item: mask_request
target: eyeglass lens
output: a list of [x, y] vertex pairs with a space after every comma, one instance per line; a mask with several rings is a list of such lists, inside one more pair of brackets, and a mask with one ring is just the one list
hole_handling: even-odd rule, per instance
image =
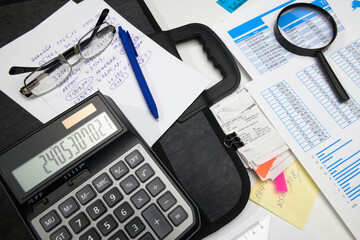
[[100, 54], [109, 45], [113, 38], [115, 29], [113, 26], [106, 24], [108, 23], [104, 23], [96, 27], [81, 38], [79, 42], [80, 51], [82, 56], [85, 60], [88, 60]]
[[[53, 59], [41, 66], [26, 78], [24, 82], [26, 89], [34, 95], [41, 95], [57, 87], [68, 78], [72, 70], [72, 67], [78, 63], [83, 59], [85, 60], [89, 60], [95, 57], [105, 50], [110, 44], [115, 34], [115, 28], [107, 23], [103, 23], [96, 27], [83, 36], [79, 41], [77, 45], [81, 55], [73, 55], [66, 59], [61, 55]], [[44, 69], [43, 66], [50, 66]]]
[[32, 94], [36, 95], [40, 95], [45, 93], [51, 90], [60, 84], [63, 80], [67, 78], [71, 72], [71, 67], [66, 61], [60, 60], [60, 56], [44, 64], [45, 65], [49, 64], [50, 65], [56, 65], [50, 69], [40, 70], [36, 70], [25, 79], [24, 83], [27, 89], [32, 92]]

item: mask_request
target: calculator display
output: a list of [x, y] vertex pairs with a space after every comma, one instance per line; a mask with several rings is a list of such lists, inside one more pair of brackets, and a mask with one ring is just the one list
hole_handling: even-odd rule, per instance
[[109, 137], [112, 133], [116, 132], [117, 128], [105, 111], [87, 122], [69, 134], [41, 152], [11, 172], [21, 187], [22, 187], [25, 193], [66, 166], [80, 157], [89, 150], [100, 144]]

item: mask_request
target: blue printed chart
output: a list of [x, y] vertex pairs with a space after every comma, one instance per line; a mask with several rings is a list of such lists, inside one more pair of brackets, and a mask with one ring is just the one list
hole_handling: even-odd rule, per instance
[[360, 236], [360, 232], [358, 228], [360, 221], [360, 154], [359, 117], [359, 104], [353, 99], [344, 104], [338, 103], [317, 65], [312, 64], [308, 67], [283, 80], [276, 79], [278, 75], [274, 74], [275, 78], [265, 78], [269, 82], [256, 83], [247, 85], [250, 92], [284, 138], [286, 142], [343, 219], [355, 236]]
[[273, 70], [289, 61], [294, 55], [283, 49], [276, 39], [271, 26], [270, 27], [264, 22], [263, 18], [270, 14], [271, 14], [289, 4], [295, 1], [292, 0], [252, 19], [228, 31], [228, 33], [234, 41], [237, 46], [256, 69], [262, 75]]
[[[262, 96], [294, 139], [304, 152], [308, 152], [323, 143], [327, 142], [331, 139], [331, 135], [296, 93], [289, 85], [286, 81], [282, 81], [260, 92]], [[315, 164], [320, 165], [320, 169], [325, 175], [329, 174], [338, 191], [342, 193], [344, 198], [350, 203], [357, 199], [360, 194], [360, 147], [351, 139], [348, 140], [338, 139], [314, 154]], [[346, 103], [339, 104], [317, 64], [314, 64], [296, 74], [297, 76], [319, 102], [322, 106], [341, 128], [348, 127], [360, 118], [360, 106], [352, 99]], [[356, 207], [357, 203], [352, 206]]]
[[234, 41], [236, 44], [247, 57], [258, 71], [261, 74], [271, 71], [284, 64], [288, 62], [288, 60], [294, 57], [294, 55], [282, 48], [275, 38], [273, 33], [267, 26], [263, 26], [250, 34]]
[[345, 103], [340, 103], [337, 99], [326, 78], [318, 64], [314, 64], [297, 73], [296, 75], [313, 95], [322, 106], [341, 128], [343, 129], [349, 126], [355, 122], [360, 119], [360, 106], [351, 96], [351, 99]]
[[[330, 178], [344, 193], [343, 197], [347, 198], [347, 201], [353, 203], [356, 199], [360, 199], [360, 146], [355, 143], [352, 139], [344, 140], [346, 139], [338, 139], [315, 154], [316, 158], [316, 163], [321, 164], [325, 171], [329, 173], [331, 177]], [[351, 206], [355, 207], [358, 205], [355, 203]]]
[[348, 76], [360, 89], [360, 39], [356, 40], [337, 51], [331, 54], [330, 56], [334, 61]]
[[[286, 13], [279, 18], [279, 28], [283, 30], [284, 33], [289, 40], [291, 42], [297, 46], [305, 48], [312, 48], [321, 47], [329, 44], [335, 34], [332, 30], [332, 26], [330, 21], [326, 20], [326, 16], [321, 15], [316, 12], [312, 12], [307, 9], [295, 9], [294, 10]], [[338, 33], [344, 29], [340, 22], [336, 17], [329, 5], [325, 4], [323, 0], [318, 2], [315, 1], [314, 3], [319, 6], [320, 6], [334, 16], [338, 27]]]
[[313, 114], [284, 80], [274, 86], [262, 92], [261, 93], [264, 98], [293, 137], [305, 152], [306, 152], [313, 148], [330, 137], [330, 136], [324, 127], [320, 123]]
[[354, 11], [358, 9], [360, 9], [360, 1], [358, 0], [353, 0], [352, 3], [352, 8]]
[[[360, 39], [358, 33], [342, 27], [342, 23], [336, 19], [340, 33], [325, 54], [325, 55], [350, 96], [350, 100], [344, 103], [339, 102], [328, 82], [327, 77], [313, 58], [293, 56], [285, 52], [281, 62], [277, 61], [277, 66], [263, 70], [256, 64], [252, 73], [258, 78], [246, 85], [252, 96], [270, 120], [319, 187], [355, 237], [360, 239], [360, 109]], [[329, 28], [323, 27], [321, 18], [308, 12], [303, 17], [287, 15], [280, 22], [280, 26], [289, 38], [299, 42], [304, 47], [317, 47], [321, 42], [315, 41], [313, 29], [325, 36], [321, 41], [328, 39]], [[274, 39], [272, 30], [264, 23], [274, 21], [274, 17], [262, 17], [262, 22], [253, 20], [253, 24], [243, 25], [242, 32], [234, 41], [240, 50], [245, 48], [250, 40], [260, 36], [270, 42]], [[334, 16], [326, 1], [313, 1], [317, 4]], [[246, 56], [252, 56], [247, 48]], [[311, 19], [313, 24], [309, 24], [306, 19]], [[281, 53], [281, 48], [277, 49]], [[253, 67], [248, 64], [248, 68]], [[257, 42], [256, 47], [260, 46]]]
[[248, 0], [218, 0], [217, 3], [218, 4], [230, 13], [232, 13], [238, 8], [246, 2]]
[[[266, 23], [265, 19], [273, 14], [277, 14], [279, 10], [295, 1], [296, 0], [291, 0], [268, 11], [232, 29], [227, 32], [233, 40], [244, 56], [256, 70], [261, 75], [268, 73], [289, 62], [295, 56], [283, 48], [277, 41], [274, 34], [272, 25]], [[315, 32], [319, 29], [317, 29], [302, 18], [298, 20], [288, 15], [284, 15], [281, 20], [281, 25], [288, 34], [298, 38], [311, 46], [318, 44], [314, 38], [314, 34], [302, 34], [305, 33]], [[312, 3], [321, 7], [328, 11], [335, 19], [338, 25], [338, 31], [341, 31], [343, 28], [328, 4], [325, 0], [315, 0]], [[316, 22], [321, 22], [319, 17], [316, 15], [311, 15], [311, 17], [317, 19]], [[317, 25], [318, 28], [322, 29], [322, 25]], [[325, 29], [325, 34], [329, 34], [327, 29]], [[305, 35], [307, 39], [303, 39]], [[241, 58], [237, 60], [241, 62]], [[300, 34], [303, 37], [299, 37]]]

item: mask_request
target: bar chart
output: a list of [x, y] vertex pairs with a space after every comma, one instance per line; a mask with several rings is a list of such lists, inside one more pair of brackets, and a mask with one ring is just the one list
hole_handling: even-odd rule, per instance
[[338, 139], [315, 154], [318, 161], [320, 161], [325, 171], [326, 171], [331, 175], [332, 179], [337, 185], [344, 193], [346, 198], [351, 202], [355, 201], [356, 199], [360, 199], [360, 147], [351, 139]]

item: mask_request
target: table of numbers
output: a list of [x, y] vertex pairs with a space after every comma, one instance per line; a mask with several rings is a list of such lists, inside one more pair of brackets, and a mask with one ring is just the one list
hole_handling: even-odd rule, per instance
[[245, 37], [242, 37], [234, 41], [242, 52], [246, 55], [249, 60], [253, 65], [259, 72], [261, 74], [272, 71], [274, 69], [288, 62], [288, 60], [294, 57], [294, 55], [282, 48], [275, 38], [273, 32], [266, 26], [261, 27], [263, 28], [258, 29]]
[[342, 129], [343, 129], [349, 126], [360, 118], [360, 105], [352, 98], [344, 103], [340, 103], [337, 99], [337, 97], [332, 89], [328, 83], [328, 81], [322, 70], [320, 69], [318, 64], [315, 64], [297, 73], [297, 76], [313, 95], [324, 108]]
[[283, 81], [261, 92], [261, 94], [284, 125], [304, 151], [306, 152], [313, 148], [330, 137], [330, 135], [313, 114], [285, 81]]
[[358, 39], [353, 42], [333, 53], [330, 56], [335, 62], [349, 77], [359, 88], [360, 86], [360, 39]]

